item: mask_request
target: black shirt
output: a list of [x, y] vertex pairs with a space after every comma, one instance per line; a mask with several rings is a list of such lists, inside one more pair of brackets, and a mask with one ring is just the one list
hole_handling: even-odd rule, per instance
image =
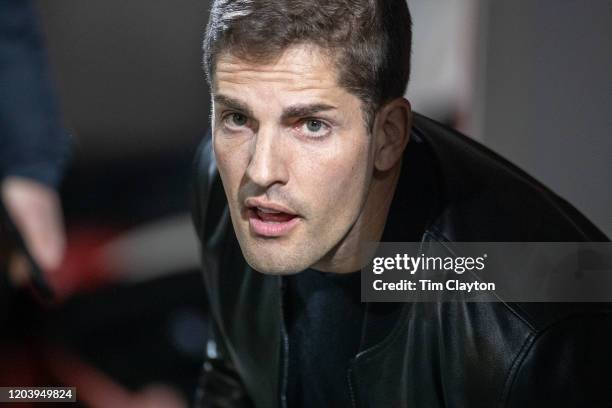
[[352, 407], [347, 375], [350, 361], [359, 351], [365, 306], [360, 300], [360, 273], [343, 274], [325, 273], [310, 269], [298, 274], [284, 277], [285, 291], [285, 311], [286, 325], [289, 342], [289, 371], [287, 389], [288, 407]]

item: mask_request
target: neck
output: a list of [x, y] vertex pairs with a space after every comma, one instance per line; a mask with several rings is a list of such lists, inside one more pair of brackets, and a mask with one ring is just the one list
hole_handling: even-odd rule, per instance
[[361, 213], [345, 237], [332, 251], [311, 267], [324, 272], [341, 273], [350, 273], [362, 269], [368, 257], [363, 255], [364, 244], [378, 242], [382, 237], [401, 170], [401, 159], [397, 165], [384, 173], [375, 173], [372, 180], [368, 194]]

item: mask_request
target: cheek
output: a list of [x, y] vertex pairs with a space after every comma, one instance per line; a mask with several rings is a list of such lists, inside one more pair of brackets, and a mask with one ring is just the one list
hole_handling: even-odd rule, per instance
[[246, 163], [248, 163], [248, 147], [246, 143], [241, 143], [237, 140], [215, 137], [213, 144], [213, 149], [218, 170], [225, 189], [228, 193], [236, 191], [243, 176], [246, 169]]
[[357, 146], [353, 145], [349, 148], [342, 148], [341, 152], [323, 161], [318, 161], [311, 166], [308, 174], [313, 191], [309, 192], [315, 199], [316, 204], [320, 211], [336, 217], [340, 214], [352, 215], [355, 209], [359, 207], [365, 196], [368, 170], [368, 161], [367, 146]]

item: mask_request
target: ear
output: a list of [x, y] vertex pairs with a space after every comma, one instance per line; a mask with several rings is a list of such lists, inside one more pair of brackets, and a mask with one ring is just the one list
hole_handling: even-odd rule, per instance
[[394, 99], [381, 107], [377, 113], [373, 131], [374, 143], [374, 167], [380, 171], [385, 171], [391, 169], [401, 158], [409, 139], [412, 122], [412, 112], [410, 104], [404, 97]]

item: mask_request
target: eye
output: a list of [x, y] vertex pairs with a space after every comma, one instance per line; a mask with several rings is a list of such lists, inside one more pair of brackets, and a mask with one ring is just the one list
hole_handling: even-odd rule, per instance
[[241, 127], [246, 125], [248, 121], [248, 118], [244, 115], [240, 113], [231, 113], [226, 117], [226, 121], [227, 119], [229, 125], [232, 126]]
[[316, 132], [320, 131], [323, 125], [322, 122], [321, 122], [317, 120], [307, 120], [306, 122], [306, 126], [309, 132]]
[[326, 136], [330, 130], [330, 126], [320, 120], [316, 119], [306, 119], [300, 124], [299, 129], [305, 136], [313, 138], [320, 138]]

